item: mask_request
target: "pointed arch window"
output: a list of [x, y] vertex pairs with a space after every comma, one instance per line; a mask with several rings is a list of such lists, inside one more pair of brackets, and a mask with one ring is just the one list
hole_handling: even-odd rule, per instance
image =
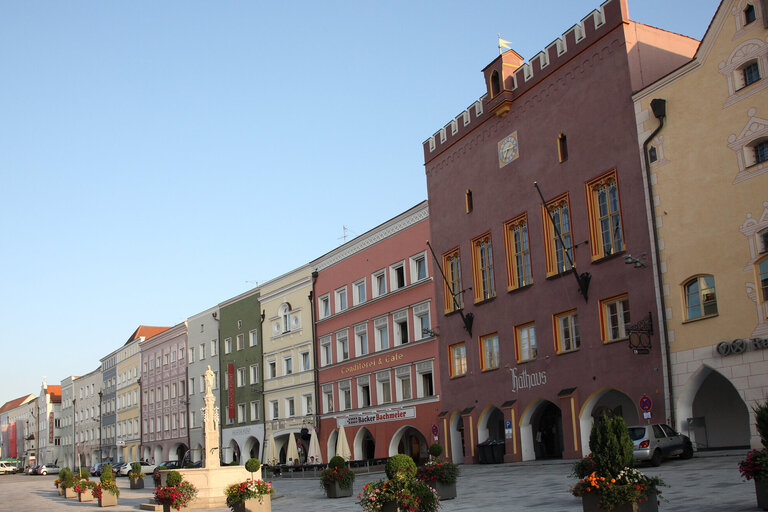
[[491, 96], [492, 98], [499, 94], [501, 90], [500, 79], [498, 71], [494, 70], [491, 75]]

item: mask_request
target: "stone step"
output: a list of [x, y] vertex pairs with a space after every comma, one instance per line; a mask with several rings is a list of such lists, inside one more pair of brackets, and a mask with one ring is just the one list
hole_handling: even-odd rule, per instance
[[158, 511], [162, 511], [164, 507], [160, 504], [150, 503], [143, 503], [141, 504], [140, 505], [140, 510]]

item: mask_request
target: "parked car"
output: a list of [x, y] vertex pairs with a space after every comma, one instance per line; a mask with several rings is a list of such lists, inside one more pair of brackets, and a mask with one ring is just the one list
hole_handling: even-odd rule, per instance
[[113, 463], [112, 466], [113, 472], [115, 476], [119, 476], [121, 468], [125, 466], [128, 463], [124, 462], [121, 462], [117, 463]]
[[37, 465], [33, 465], [28, 467], [27, 474], [32, 475], [36, 475], [37, 473], [37, 469], [41, 466]]
[[181, 464], [177, 461], [173, 460], [175, 461], [164, 461], [157, 465], [153, 471], [153, 475], [158, 472], [160, 467], [164, 467], [164, 469], [168, 469], [168, 470], [181, 468]]
[[[148, 474], [153, 473], [156, 467], [155, 465], [144, 462], [140, 462], [141, 466], [141, 473]], [[125, 464], [127, 465], [121, 467], [119, 473], [120, 476], [127, 476], [131, 469], [133, 462], [129, 462]]]
[[0, 462], [0, 474], [11, 474], [16, 472], [16, 466], [10, 463], [6, 462]]
[[628, 426], [629, 435], [634, 444], [633, 454], [635, 459], [639, 461], [648, 461], [654, 466], [659, 466], [663, 458], [678, 456], [682, 459], [690, 459], [693, 455], [693, 445], [688, 437], [677, 432], [667, 425], [659, 424]]
[[60, 467], [54, 464], [45, 464], [38, 467], [37, 474], [41, 475], [54, 474], [58, 474], [60, 470]]

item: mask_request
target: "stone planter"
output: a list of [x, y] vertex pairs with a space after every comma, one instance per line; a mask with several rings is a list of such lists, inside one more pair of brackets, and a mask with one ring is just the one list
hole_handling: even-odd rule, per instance
[[[162, 505], [163, 507], [163, 512], [175, 512], [177, 509], [171, 507], [171, 506], [172, 505], [163, 503]], [[189, 512], [189, 507], [182, 507], [177, 511], [180, 512]]]
[[58, 486], [57, 487], [58, 495], [63, 496], [64, 492], [62, 487]]
[[[639, 503], [630, 503], [622, 505], [612, 510], [612, 512], [658, 512], [658, 500], [653, 498]], [[590, 494], [583, 495], [582, 498], [583, 512], [601, 512], [604, 510], [598, 506], [600, 498], [599, 494]]]
[[353, 486], [351, 485], [346, 489], [341, 487], [338, 482], [334, 482], [327, 488], [327, 496], [330, 498], [335, 498], [350, 497], [352, 494], [352, 490]]
[[130, 478], [130, 489], [142, 489], [145, 487], [143, 478]]
[[383, 505], [380, 512], [399, 512], [399, 509], [396, 502], [392, 501], [393, 502], [388, 502]]
[[78, 496], [79, 502], [88, 502], [93, 501], [93, 497], [91, 492], [89, 489], [88, 491], [80, 493], [78, 493]]
[[113, 494], [107, 491], [103, 491], [100, 499], [99, 497], [99, 507], [117, 506], [117, 497]]
[[428, 484], [431, 487], [435, 489], [441, 501], [444, 500], [455, 499], [457, 495], [456, 488], [456, 482], [451, 483], [449, 484], [436, 481]]
[[233, 508], [234, 512], [271, 512], [271, 496], [267, 495], [263, 496], [261, 501], [257, 498], [252, 498], [237, 504]]
[[68, 487], [64, 489], [64, 494], [65, 498], [73, 498], [77, 497], [77, 493], [75, 492], [73, 487]]
[[762, 510], [768, 510], [768, 480], [760, 480], [754, 479], [755, 485], [757, 504], [758, 508]]

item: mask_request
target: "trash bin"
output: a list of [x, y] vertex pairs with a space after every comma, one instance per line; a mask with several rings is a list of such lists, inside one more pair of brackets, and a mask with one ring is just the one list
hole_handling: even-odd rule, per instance
[[498, 464], [502, 464], [504, 460], [505, 448], [505, 442], [500, 440], [495, 440], [490, 443], [489, 449], [491, 449], [492, 457], [492, 463]]
[[493, 448], [490, 443], [493, 441], [487, 440], [477, 445], [478, 453], [478, 462], [481, 464], [488, 464], [493, 463]]

